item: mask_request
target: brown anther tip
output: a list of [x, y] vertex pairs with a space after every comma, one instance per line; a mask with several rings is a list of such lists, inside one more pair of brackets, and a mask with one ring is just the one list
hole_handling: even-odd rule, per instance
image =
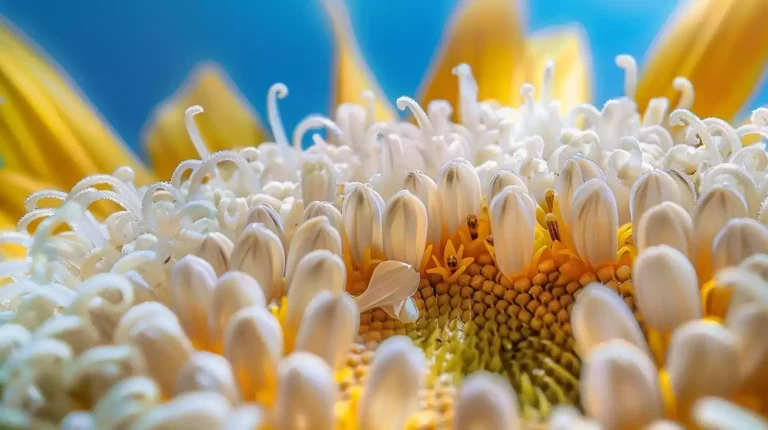
[[494, 235], [490, 234], [485, 237], [485, 241], [490, 245], [493, 246], [494, 244], [493, 236]]
[[467, 216], [467, 224], [470, 235], [473, 240], [477, 238], [478, 236], [478, 218], [475, 214], [471, 214]]

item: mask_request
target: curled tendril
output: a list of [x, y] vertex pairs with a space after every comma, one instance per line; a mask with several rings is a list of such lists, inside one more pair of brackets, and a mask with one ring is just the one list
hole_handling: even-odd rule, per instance
[[634, 100], [635, 95], [637, 88], [637, 77], [638, 75], [636, 62], [633, 56], [624, 54], [625, 55], [618, 55], [615, 60], [616, 65], [624, 70], [625, 74], [624, 91], [627, 98]]
[[426, 141], [430, 141], [435, 134], [434, 128], [429, 118], [421, 106], [412, 98], [403, 96], [397, 99], [396, 104], [398, 109], [403, 111], [407, 109], [413, 114], [423, 134]]
[[706, 126], [698, 117], [688, 110], [681, 109], [677, 109], [670, 114], [670, 124], [682, 126], [688, 125], [702, 142], [707, 152], [710, 164], [713, 166], [723, 163], [723, 159], [711, 135], [707, 130]]
[[198, 105], [193, 105], [186, 109], [184, 115], [186, 129], [192, 143], [200, 158], [200, 159], [204, 159], [210, 155], [206, 145], [199, 132], [199, 130], [194, 120], [194, 116], [204, 112], [204, 109]]
[[102, 294], [111, 291], [117, 291], [120, 295], [120, 299], [116, 304], [110, 300], [102, 298], [97, 302], [96, 306], [109, 313], [114, 314], [121, 314], [130, 308], [134, 300], [134, 291], [132, 285], [125, 277], [117, 275], [113, 273], [100, 273], [86, 280], [80, 287], [74, 301], [71, 303], [66, 312], [71, 315], [87, 316], [90, 307], [95, 305], [94, 300]]
[[309, 130], [316, 129], [325, 128], [337, 138], [340, 145], [345, 145], [345, 138], [344, 134], [337, 124], [330, 119], [320, 115], [310, 115], [299, 123], [294, 130], [293, 137], [293, 146], [295, 150], [300, 151], [302, 147], [302, 142], [305, 135]]
[[210, 174], [213, 174], [218, 164], [227, 161], [232, 162], [238, 167], [238, 173], [240, 173], [250, 193], [255, 193], [259, 192], [260, 188], [258, 179], [248, 163], [241, 155], [233, 151], [226, 150], [220, 151], [210, 155], [193, 173], [189, 180], [189, 184], [188, 196], [193, 199], [198, 199], [204, 178]]
[[684, 77], [676, 77], [673, 81], [673, 85], [674, 89], [680, 93], [680, 98], [676, 107], [676, 109], [690, 109], [693, 104], [695, 94], [693, 85], [690, 80]]

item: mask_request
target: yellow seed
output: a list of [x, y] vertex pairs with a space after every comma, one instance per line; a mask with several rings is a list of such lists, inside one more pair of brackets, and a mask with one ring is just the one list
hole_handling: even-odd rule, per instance
[[552, 291], [553, 297], [557, 299], [566, 293], [566, 291], [564, 287], [556, 287], [552, 289]]
[[533, 285], [538, 286], [543, 286], [547, 284], [548, 282], [548, 276], [542, 273], [538, 273], [533, 277], [532, 281]]
[[458, 285], [462, 286], [467, 286], [469, 285], [472, 278], [472, 277], [465, 273], [464, 273], [458, 277], [457, 281]]
[[480, 275], [476, 275], [472, 277], [470, 282], [470, 286], [476, 290], [481, 290], [483, 285], [486, 280], [485, 278]]
[[531, 299], [531, 298], [528, 294], [524, 293], [522, 293], [517, 296], [515, 300], [515, 303], [521, 306], [525, 306]]
[[538, 298], [538, 299], [542, 304], [547, 305], [553, 298], [553, 297], [551, 293], [547, 291], [544, 291]]
[[374, 321], [368, 326], [370, 327], [370, 331], [379, 331], [383, 329], [383, 323], [380, 321]]
[[502, 312], [509, 306], [509, 302], [508, 302], [504, 300], [500, 300], [496, 302], [495, 308], [498, 310]]
[[481, 268], [480, 273], [484, 278], [491, 280], [495, 279], [498, 273], [498, 269], [495, 266], [491, 265], [486, 265]]
[[485, 298], [484, 297], [483, 303], [490, 307], [494, 307], [496, 303], [499, 300], [493, 295], [488, 294]]
[[578, 281], [582, 286], [585, 286], [597, 280], [597, 275], [596, 277], [595, 273], [589, 272], [585, 272], [587, 273], [582, 274]]
[[531, 313], [526, 310], [522, 309], [518, 314], [517, 317], [523, 324], [527, 324], [531, 321], [532, 317], [533, 317]]
[[602, 268], [598, 270], [597, 274], [597, 278], [603, 283], [605, 283], [615, 278], [616, 273], [614, 267], [609, 265]]
[[550, 259], [551, 260], [546, 260], [538, 264], [538, 271], [546, 275], [548, 275], [551, 273], [555, 270], [555, 263], [554, 261]]
[[623, 296], [628, 296], [633, 295], [634, 291], [632, 282], [630, 281], [624, 281], [626, 282], [622, 282], [619, 286], [619, 293]]
[[497, 282], [501, 284], [504, 288], [509, 289], [513, 288], [513, 286], [511, 282], [505, 277], [502, 276], [500, 280], [497, 280]]
[[443, 282], [439, 283], [435, 286], [435, 291], [436, 295], [447, 294], [450, 286], [446, 283]]
[[493, 294], [499, 298], [501, 298], [505, 295], [506, 291], [504, 287], [499, 284], [494, 284], [493, 291], [492, 289]]
[[520, 278], [514, 282], [514, 289], [519, 293], [527, 292], [530, 289], [531, 283], [527, 278]]
[[370, 312], [365, 312], [360, 314], [360, 324], [362, 325], [366, 325], [371, 323], [372, 317]]
[[632, 270], [630, 267], [625, 265], [626, 266], [622, 266], [616, 271], [616, 275], [619, 281], [622, 282], [629, 280], [631, 276]]
[[533, 285], [530, 289], [529, 288], [528, 294], [535, 298], [540, 296], [544, 291], [544, 289], [540, 286]]
[[387, 319], [389, 320], [383, 322], [382, 327], [384, 329], [394, 329], [394, 320], [390, 319]]
[[494, 281], [490, 280], [486, 280], [483, 284], [482, 289], [482, 291], [486, 293], [487, 294], [492, 294], [494, 288], [496, 284]]
[[423, 299], [426, 300], [429, 298], [434, 296], [434, 291], [432, 287], [427, 287], [419, 291]]
[[458, 296], [461, 290], [461, 287], [459, 286], [460, 285], [454, 284], [449, 287], [448, 294], [452, 297]]
[[506, 312], [512, 319], [516, 318], [522, 308], [518, 305], [516, 304], [512, 304], [506, 308]]
[[583, 286], [578, 282], [571, 282], [566, 285], [566, 293], [571, 294], [581, 288]]
[[461, 297], [457, 296], [453, 296], [450, 300], [450, 307], [453, 308], [459, 308], [461, 304]]
[[468, 275], [473, 276], [480, 274], [483, 266], [482, 266], [476, 262], [473, 262], [473, 263], [469, 265], [465, 271]]
[[450, 296], [449, 296], [446, 294], [441, 294], [437, 296], [437, 305], [440, 306], [447, 305], [450, 301]]
[[489, 253], [482, 253], [476, 260], [478, 264], [484, 265], [488, 265], [493, 264], [493, 260]]
[[513, 302], [517, 295], [517, 293], [516, 291], [507, 289], [504, 294], [503, 299], [508, 302]]
[[610, 280], [610, 281], [605, 284], [605, 285], [613, 290], [618, 293], [619, 291], [618, 287], [619, 285], [619, 281], [615, 280]]
[[472, 308], [473, 302], [471, 299], [463, 299], [461, 305], [461, 309], [465, 310], [469, 310]]

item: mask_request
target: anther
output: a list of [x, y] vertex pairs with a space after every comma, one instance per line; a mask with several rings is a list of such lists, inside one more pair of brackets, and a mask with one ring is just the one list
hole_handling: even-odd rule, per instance
[[472, 214], [471, 214], [467, 216], [467, 224], [472, 241], [478, 237], [478, 219], [476, 215]]
[[553, 213], [547, 213], [545, 216], [545, 220], [546, 226], [550, 236], [551, 240], [556, 241], [561, 241], [561, 237], [560, 235], [559, 228], [556, 217]]

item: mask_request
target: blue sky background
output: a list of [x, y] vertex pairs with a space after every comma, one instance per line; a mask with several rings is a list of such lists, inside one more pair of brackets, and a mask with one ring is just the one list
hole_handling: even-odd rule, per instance
[[[130, 2], [110, 2], [95, 0], [63, 1], [0, 0], [0, 13], [24, 31], [48, 52], [73, 78], [127, 143], [141, 154], [138, 144], [141, 128], [154, 106], [172, 94], [195, 64], [204, 60], [213, 60], [221, 64], [260, 114], [265, 117], [265, 93], [272, 83], [282, 81], [289, 87], [291, 95], [280, 103], [286, 127], [292, 127], [308, 113], [327, 112], [333, 55], [330, 28], [325, 14], [316, 0], [280, 0], [176, 1], [134, 0]], [[457, 0], [346, 0], [358, 41], [367, 61], [390, 99], [415, 94]], [[642, 64], [646, 50], [676, 4], [677, 0], [533, 0], [526, 4], [524, 14], [528, 31], [533, 32], [549, 26], [578, 23], [586, 29], [592, 54], [592, 68], [598, 77], [594, 83], [595, 101], [601, 102], [622, 92], [623, 74], [614, 64], [615, 54], [630, 53]], [[768, 103], [768, 91], [761, 89], [752, 105]]]

